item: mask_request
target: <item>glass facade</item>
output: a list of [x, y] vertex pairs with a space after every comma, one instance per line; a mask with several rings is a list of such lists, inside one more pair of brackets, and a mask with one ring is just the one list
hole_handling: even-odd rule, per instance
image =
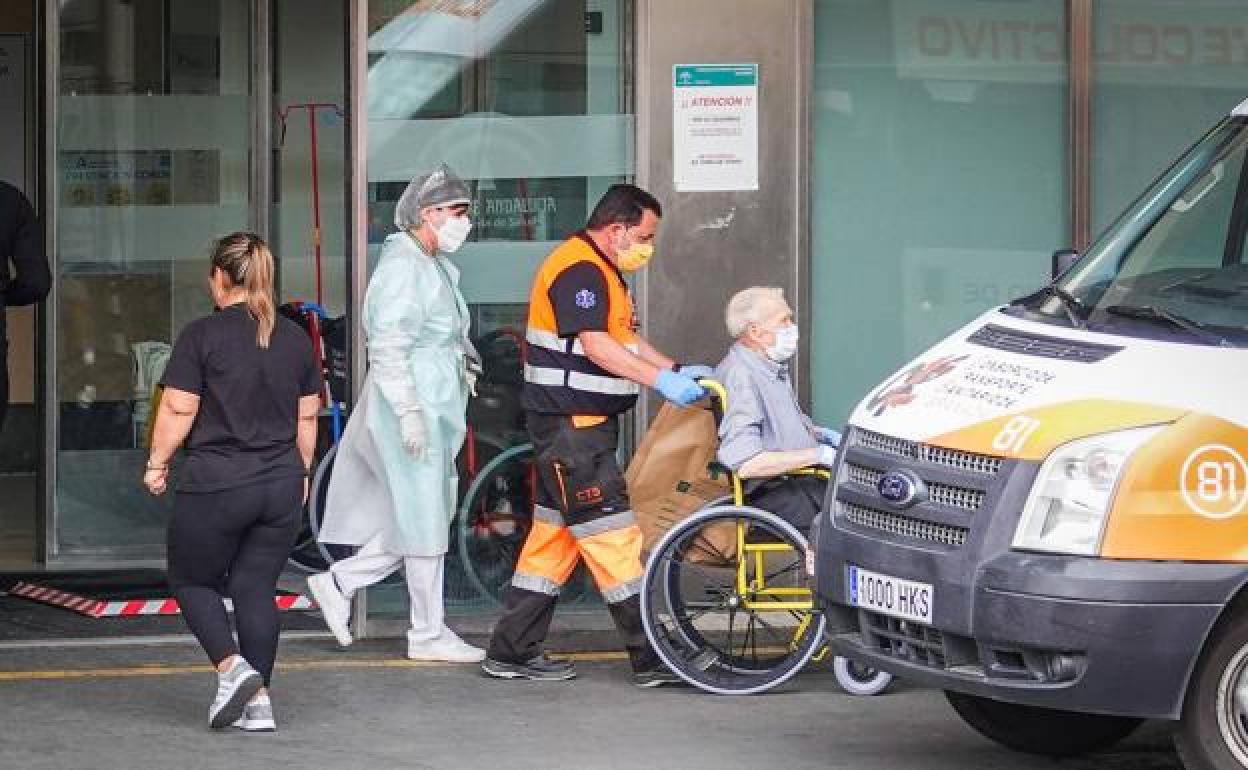
[[1092, 180], [1094, 232], [1103, 231], [1134, 198], [1184, 150], [1247, 96], [1243, 72], [1248, 63], [1248, 19], [1243, 3], [1224, 0], [1098, 0], [1093, 4], [1094, 18]]
[[[173, 341], [185, 323], [212, 310], [206, 289], [208, 251], [214, 238], [239, 229], [266, 230], [278, 261], [280, 302], [316, 301], [334, 318], [347, 311], [346, 204], [346, 4], [341, 0], [274, 0], [268, 10], [268, 37], [257, 34], [255, 4], [241, 0], [71, 0], [60, 4], [56, 55], [59, 73], [54, 142], [55, 303], [55, 495], [49, 557], [66, 561], [146, 561], [162, 559], [170, 497], [152, 498], [137, 483], [146, 453], [152, 395]], [[257, 87], [273, 106], [267, 151], [254, 147]], [[262, 57], [267, 60], [272, 82], [256, 82], [255, 71]]]
[[56, 556], [106, 554], [111, 558], [160, 558], [170, 500], [148, 496], [135, 480], [142, 477], [152, 386], [182, 325], [212, 309], [206, 291], [206, 258], [213, 238], [249, 226], [249, 165], [251, 10], [246, 0], [68, 0], [60, 4], [58, 108], [54, 134], [56, 167], [46, 171], [55, 177], [55, 367], [56, 527], [52, 546]]
[[811, 189], [812, 394], [815, 417], [828, 424], [841, 424], [862, 395], [915, 354], [996, 303], [1025, 293], [1046, 279], [1053, 250], [1067, 243], [1067, 68], [1064, 1], [985, 2], [957, 0], [816, 0]]
[[[7, 348], [10, 390], [8, 406], [0, 433], [0, 563], [28, 564], [37, 547], [37, 502], [42, 428], [39, 422], [36, 395], [36, 314], [33, 306], [6, 308]], [[33, 0], [13, 0], [0, 4], [0, 116], [0, 179], [37, 198], [38, 94], [35, 75], [37, 62], [36, 8]]]
[[[522, 379], [522, 344], [530, 283], [539, 264], [558, 243], [582, 226], [602, 190], [634, 175], [633, 119], [628, 106], [626, 44], [630, 4], [623, 0], [517, 0], [513, 2], [448, 4], [422, 1], [369, 3], [367, 106], [369, 265], [374, 265], [383, 240], [393, 229], [394, 206], [410, 179], [445, 162], [472, 185], [474, 229], [467, 243], [452, 257], [461, 270], [461, 288], [471, 309], [473, 334], [484, 357], [485, 373], [469, 408], [469, 437], [459, 461], [463, 512], [453, 526], [447, 570], [447, 601], [454, 608], [493, 607], [507, 579], [528, 522], [530, 478], [522, 454], [509, 463], [507, 451], [526, 441], [519, 402]], [[369, 592], [369, 611], [384, 615], [405, 613], [406, 591], [392, 583]]]
[[276, 0], [272, 5], [271, 55], [274, 122], [272, 126], [272, 193], [269, 209], [270, 242], [280, 259], [280, 291], [284, 301], [299, 300], [318, 302], [332, 318], [346, 313], [348, 304], [347, 215], [347, 167], [346, 10], [344, 0]]

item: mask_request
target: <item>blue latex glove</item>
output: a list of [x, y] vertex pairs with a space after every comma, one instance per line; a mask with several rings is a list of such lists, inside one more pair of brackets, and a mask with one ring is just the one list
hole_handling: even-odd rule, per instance
[[837, 448], [822, 443], [818, 448], [818, 455], [817, 464], [823, 466], [830, 468], [834, 467], [837, 455]]
[[819, 443], [833, 448], [839, 447], [842, 441], [842, 433], [828, 428], [818, 427], [816, 430], [816, 439]]
[[705, 396], [705, 390], [687, 375], [667, 370], [661, 370], [654, 387], [669, 401], [679, 406], [688, 406], [696, 402]]
[[695, 380], [702, 378], [714, 377], [714, 369], [708, 366], [696, 365], [682, 365], [677, 368], [677, 373]]

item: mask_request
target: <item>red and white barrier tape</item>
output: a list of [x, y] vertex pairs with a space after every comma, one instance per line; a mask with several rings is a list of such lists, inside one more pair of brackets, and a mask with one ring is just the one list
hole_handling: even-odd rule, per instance
[[[179, 614], [180, 610], [177, 601], [171, 598], [142, 599], [113, 601], [92, 599], [51, 588], [23, 582], [18, 582], [9, 590], [9, 594], [46, 604], [71, 610], [93, 618], [112, 617], [129, 617]], [[299, 594], [280, 594], [275, 596], [276, 607], [282, 611], [316, 609], [315, 604], [308, 598]], [[226, 598], [225, 603], [228, 611], [232, 611], [232, 603]]]

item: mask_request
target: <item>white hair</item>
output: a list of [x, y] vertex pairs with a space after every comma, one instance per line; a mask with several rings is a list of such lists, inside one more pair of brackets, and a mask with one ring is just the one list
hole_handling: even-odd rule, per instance
[[735, 339], [741, 337], [751, 323], [762, 323], [766, 312], [780, 304], [787, 305], [784, 295], [783, 289], [770, 287], [752, 287], [743, 290], [734, 295], [728, 303], [725, 312], [725, 321], [729, 335]]

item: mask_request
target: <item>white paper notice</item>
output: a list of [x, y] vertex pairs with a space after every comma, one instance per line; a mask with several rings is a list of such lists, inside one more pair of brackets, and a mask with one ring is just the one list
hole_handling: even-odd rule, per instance
[[679, 192], [750, 190], [758, 190], [758, 64], [718, 64], [714, 65], [675, 65], [673, 69], [674, 164], [674, 188]]

